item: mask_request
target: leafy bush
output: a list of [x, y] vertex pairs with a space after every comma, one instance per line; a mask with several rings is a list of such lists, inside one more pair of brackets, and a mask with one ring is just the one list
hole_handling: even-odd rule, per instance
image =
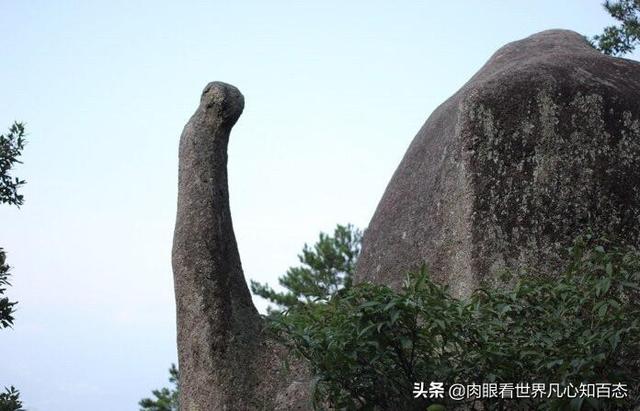
[[[591, 409], [628, 409], [639, 400], [640, 366], [640, 252], [630, 247], [616, 247], [603, 240], [594, 241], [587, 237], [580, 237], [571, 249], [567, 269], [555, 278], [526, 275], [519, 277], [511, 289], [480, 289], [466, 299], [452, 298], [446, 287], [432, 282], [425, 269], [408, 277], [403, 289], [397, 292], [386, 286], [364, 283], [340, 291], [328, 300], [293, 307], [273, 322], [274, 329], [294, 353], [307, 359], [317, 379], [314, 391], [315, 408], [332, 407], [339, 409], [425, 409], [430, 402], [413, 399], [412, 386], [417, 381], [443, 381], [446, 386], [453, 383], [530, 382], [571, 384], [608, 382], [628, 384], [629, 397], [625, 399], [551, 400], [528, 399], [483, 401], [482, 409]], [[444, 397], [439, 403], [449, 406], [460, 405]], [[470, 400], [467, 406], [476, 407], [479, 401]]]

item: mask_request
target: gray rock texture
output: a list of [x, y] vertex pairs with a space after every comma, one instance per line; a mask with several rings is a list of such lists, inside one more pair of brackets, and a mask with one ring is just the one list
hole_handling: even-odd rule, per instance
[[640, 64], [633, 61], [605, 56], [590, 46], [580, 34], [563, 30], [549, 30], [504, 46], [455, 94], [435, 110], [417, 134], [388, 185], [363, 238], [363, 249], [356, 272], [356, 281], [371, 281], [399, 286], [408, 270], [416, 270], [425, 262], [437, 280], [450, 284], [455, 295], [467, 295], [484, 279], [491, 279], [501, 269], [531, 268], [549, 273], [561, 263], [565, 248], [578, 233], [588, 229], [638, 245], [640, 229]]
[[180, 407], [187, 411], [306, 409], [308, 381], [301, 366], [284, 369], [281, 359], [286, 352], [264, 334], [262, 320], [254, 306], [244, 277], [231, 221], [227, 176], [227, 148], [230, 132], [243, 110], [244, 98], [236, 88], [227, 84], [216, 82], [208, 84], [202, 93], [200, 105], [185, 127], [180, 140], [178, 204], [172, 256], [177, 310], [177, 322], [180, 377]]

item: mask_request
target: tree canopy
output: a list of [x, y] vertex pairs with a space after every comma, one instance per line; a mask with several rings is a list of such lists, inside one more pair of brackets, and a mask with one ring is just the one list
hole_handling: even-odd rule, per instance
[[298, 257], [301, 265], [289, 268], [285, 274], [277, 280], [286, 291], [277, 292], [268, 285], [251, 281], [251, 289], [254, 294], [264, 298], [275, 304], [276, 308], [269, 307], [269, 312], [277, 312], [297, 305], [319, 300], [325, 300], [340, 289], [351, 286], [356, 263], [360, 252], [362, 236], [362, 231], [350, 224], [345, 225], [337, 225], [332, 235], [320, 232], [318, 240], [313, 246], [304, 245], [302, 252]]
[[[23, 195], [18, 190], [26, 181], [11, 175], [13, 167], [21, 162], [19, 159], [25, 144], [25, 129], [22, 123], [16, 122], [9, 129], [9, 133], [0, 135], [0, 204], [14, 205], [19, 207], [24, 201]], [[16, 301], [10, 301], [5, 294], [9, 285], [10, 267], [6, 262], [6, 254], [3, 248], [0, 248], [0, 329], [13, 326]], [[19, 392], [12, 385], [0, 394], [0, 411], [16, 411], [21, 409], [22, 405], [19, 399]]]
[[603, 3], [604, 7], [611, 16], [618, 21], [618, 24], [605, 27], [602, 34], [597, 35], [593, 37], [592, 42], [596, 48], [608, 55], [620, 56], [632, 52], [640, 41], [640, 0], [620, 0], [612, 1], [608, 0]]
[[160, 389], [153, 390], [152, 394], [154, 398], [145, 398], [139, 401], [140, 411], [179, 411], [179, 373], [175, 364], [171, 364], [169, 371], [169, 382], [172, 384], [170, 388], [165, 387]]

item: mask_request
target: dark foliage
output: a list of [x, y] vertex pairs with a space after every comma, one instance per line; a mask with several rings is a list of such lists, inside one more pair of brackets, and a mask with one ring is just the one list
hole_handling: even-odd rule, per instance
[[605, 27], [602, 34], [594, 36], [592, 40], [593, 45], [605, 54], [618, 56], [632, 52], [635, 48], [640, 40], [640, 0], [623, 0], [611, 1], [607, 0], [603, 4], [604, 7], [611, 16], [619, 22], [619, 24]]
[[10, 173], [15, 164], [21, 163], [18, 159], [22, 152], [25, 142], [25, 130], [23, 124], [16, 122], [10, 127], [8, 135], [0, 135], [0, 203], [19, 206], [23, 204], [23, 196], [18, 193], [18, 189], [25, 183], [25, 181], [11, 175]]
[[153, 390], [152, 393], [154, 398], [145, 398], [139, 401], [140, 411], [179, 411], [179, 373], [175, 364], [172, 364], [169, 370], [170, 375], [169, 380], [173, 387], [167, 388], [165, 387], [157, 390]]
[[3, 249], [0, 247], [0, 329], [12, 326], [14, 320], [13, 313], [16, 302], [11, 302], [8, 298], [3, 296], [6, 291], [6, 287], [10, 285], [8, 280], [10, 267], [6, 263], [6, 255]]
[[438, 404], [415, 400], [412, 394], [413, 383], [424, 380], [451, 383], [531, 382], [571, 384], [607, 382], [628, 384], [630, 397], [623, 399], [579, 399], [546, 400], [534, 399], [469, 401], [469, 409], [630, 409], [639, 402], [640, 363], [640, 252], [632, 248], [615, 247], [602, 240], [594, 244], [580, 237], [572, 248], [566, 270], [553, 279], [532, 275], [519, 276], [514, 287], [509, 289], [480, 289], [467, 299], [457, 299], [448, 294], [447, 287], [433, 283], [425, 271], [408, 277], [403, 291], [397, 292], [383, 285], [361, 284], [339, 292], [327, 302], [295, 306], [274, 321], [274, 329], [294, 353], [307, 359], [317, 377], [314, 398], [317, 409], [329, 406], [344, 409], [425, 409], [427, 405], [461, 405], [445, 399]]
[[[16, 122], [10, 127], [8, 135], [0, 135], [0, 204], [6, 204], [20, 206], [24, 201], [23, 197], [17, 190], [26, 182], [10, 174], [15, 164], [21, 163], [19, 159], [25, 144], [25, 130], [23, 124]], [[6, 262], [6, 253], [0, 247], [0, 329], [12, 326], [14, 321], [13, 312], [17, 302], [11, 301], [5, 295], [6, 287], [10, 285], [8, 280], [10, 273], [10, 267]], [[13, 386], [0, 393], [0, 411], [12, 411], [21, 409], [21, 403], [19, 399], [19, 393]]]
[[23, 411], [22, 407], [22, 403], [19, 399], [19, 391], [12, 386], [6, 389], [5, 387], [5, 392], [0, 393], [0, 411]]
[[332, 236], [321, 232], [318, 241], [311, 247], [305, 244], [299, 258], [301, 265], [289, 268], [285, 275], [279, 278], [279, 284], [287, 290], [283, 292], [276, 292], [269, 285], [251, 281], [251, 289], [254, 294], [264, 298], [277, 305], [278, 309], [268, 308], [273, 314], [281, 309], [286, 309], [313, 301], [325, 300], [340, 289], [351, 285], [352, 277], [360, 250], [362, 235], [361, 231], [350, 224], [345, 225], [337, 225]]

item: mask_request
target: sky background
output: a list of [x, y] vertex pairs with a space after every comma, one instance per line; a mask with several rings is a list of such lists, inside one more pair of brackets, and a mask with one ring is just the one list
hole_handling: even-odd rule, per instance
[[[26, 201], [22, 208], [0, 207], [0, 246], [6, 249], [13, 274], [9, 297], [19, 300], [14, 329], [0, 331], [0, 386], [13, 384], [21, 390], [25, 406], [31, 411], [138, 410], [137, 401], [167, 382], [169, 364], [176, 361], [174, 298], [170, 254], [176, 207], [178, 139], [183, 127], [197, 106], [202, 88], [211, 80], [233, 83], [245, 94], [245, 111], [232, 132], [229, 150], [229, 177], [232, 214], [246, 278], [273, 284], [293, 264], [304, 242], [313, 243], [320, 231], [331, 231], [338, 222], [365, 227], [406, 148], [429, 114], [473, 75], [498, 47], [547, 28], [567, 28], [592, 36], [612, 21], [597, 0], [481, 1], [206, 1], [0, 1], [0, 129], [5, 131], [14, 120], [25, 121], [29, 137], [22, 164], [15, 174], [29, 181], [23, 190]], [[255, 301], [262, 311], [267, 304]]]

